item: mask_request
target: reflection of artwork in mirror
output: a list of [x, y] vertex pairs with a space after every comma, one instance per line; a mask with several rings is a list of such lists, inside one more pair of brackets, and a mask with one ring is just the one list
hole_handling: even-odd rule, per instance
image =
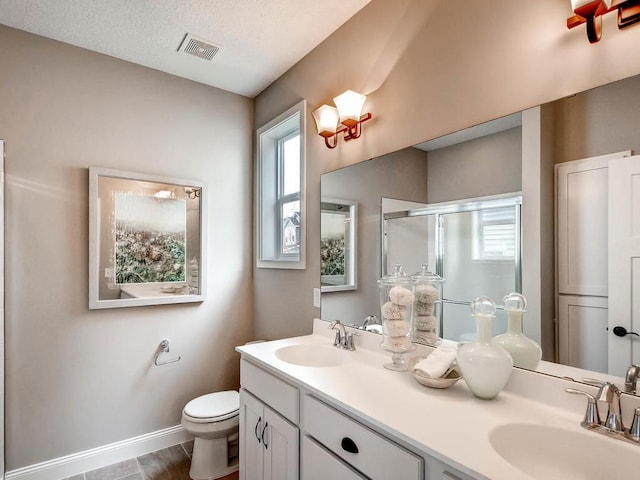
[[135, 193], [115, 192], [115, 284], [185, 282], [186, 222], [186, 199], [166, 198]]
[[162, 178], [103, 169], [90, 168], [90, 309], [159, 304], [204, 301], [203, 269], [202, 186], [196, 182]]
[[321, 292], [356, 290], [356, 252], [357, 204], [351, 201], [328, 199], [323, 198], [321, 204]]

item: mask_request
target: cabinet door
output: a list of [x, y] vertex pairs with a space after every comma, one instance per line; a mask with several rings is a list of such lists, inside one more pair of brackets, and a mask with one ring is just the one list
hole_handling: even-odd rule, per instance
[[558, 335], [559, 359], [560, 363], [574, 367], [606, 373], [608, 364], [607, 357], [607, 348], [608, 302], [606, 298], [598, 297], [587, 297], [564, 295], [559, 295], [558, 304]]
[[245, 390], [241, 388], [240, 393], [240, 480], [262, 480], [264, 467], [263, 458], [263, 448], [261, 436], [264, 425], [263, 411], [264, 407], [260, 401], [251, 395]]
[[290, 423], [271, 409], [265, 406], [264, 409], [264, 416], [265, 424], [263, 428], [262, 439], [264, 451], [264, 480], [298, 480], [299, 433], [298, 428]]
[[307, 436], [302, 439], [301, 460], [301, 480], [365, 480], [366, 477], [362, 476], [339, 459]]

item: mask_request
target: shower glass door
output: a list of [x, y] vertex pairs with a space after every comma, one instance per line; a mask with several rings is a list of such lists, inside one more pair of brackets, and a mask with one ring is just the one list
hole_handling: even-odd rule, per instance
[[[438, 272], [446, 280], [443, 290], [443, 306], [442, 333], [445, 338], [457, 341], [472, 341], [475, 337], [475, 323], [470, 315], [469, 302], [479, 296], [486, 296], [501, 304], [503, 297], [509, 293], [521, 290], [519, 276], [519, 236], [520, 225], [519, 204], [501, 207], [485, 208], [468, 211], [441, 214], [439, 218], [440, 242]], [[497, 319], [492, 326], [494, 336], [506, 330], [506, 317], [503, 310], [498, 310]]]
[[518, 193], [430, 205], [425, 208], [387, 213], [383, 214], [382, 249], [382, 274], [392, 271], [393, 264], [402, 264], [409, 274], [419, 271], [421, 263], [428, 263], [430, 268], [445, 279], [443, 286], [443, 307], [441, 311], [440, 331], [443, 338], [459, 342], [475, 340], [475, 323], [471, 317], [469, 303], [478, 296], [486, 296], [494, 300], [498, 306], [497, 320], [492, 324], [492, 334], [497, 335], [506, 331], [506, 316], [501, 304], [504, 296], [512, 292], [521, 292], [521, 195]]

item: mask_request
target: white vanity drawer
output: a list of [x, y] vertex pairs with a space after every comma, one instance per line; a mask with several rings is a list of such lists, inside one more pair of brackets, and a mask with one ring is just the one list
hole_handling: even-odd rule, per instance
[[303, 401], [303, 430], [360, 472], [374, 480], [400, 479], [405, 480], [422, 479], [423, 465], [422, 459], [316, 399], [305, 394]]
[[260, 399], [290, 421], [297, 425], [299, 422], [299, 392], [297, 388], [272, 375], [243, 359], [241, 359], [241, 369], [240, 378], [242, 387]]
[[362, 476], [348, 466], [313, 440], [304, 435], [302, 442], [301, 461], [301, 480], [367, 480]]

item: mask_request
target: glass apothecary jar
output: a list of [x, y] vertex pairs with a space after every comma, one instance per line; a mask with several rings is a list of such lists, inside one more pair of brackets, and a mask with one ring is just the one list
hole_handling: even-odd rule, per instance
[[393, 353], [391, 362], [384, 365], [388, 369], [396, 371], [408, 371], [404, 354], [414, 348], [411, 340], [413, 309], [415, 297], [413, 279], [403, 271], [401, 265], [395, 265], [392, 272], [378, 281], [380, 305], [380, 312], [382, 321], [383, 339], [381, 345], [383, 349]]
[[415, 343], [437, 346], [442, 342], [439, 332], [442, 304], [442, 290], [444, 279], [440, 276], [428, 270], [428, 265], [423, 264], [421, 271], [411, 276], [415, 286], [415, 299], [414, 308], [413, 331], [412, 338]]

